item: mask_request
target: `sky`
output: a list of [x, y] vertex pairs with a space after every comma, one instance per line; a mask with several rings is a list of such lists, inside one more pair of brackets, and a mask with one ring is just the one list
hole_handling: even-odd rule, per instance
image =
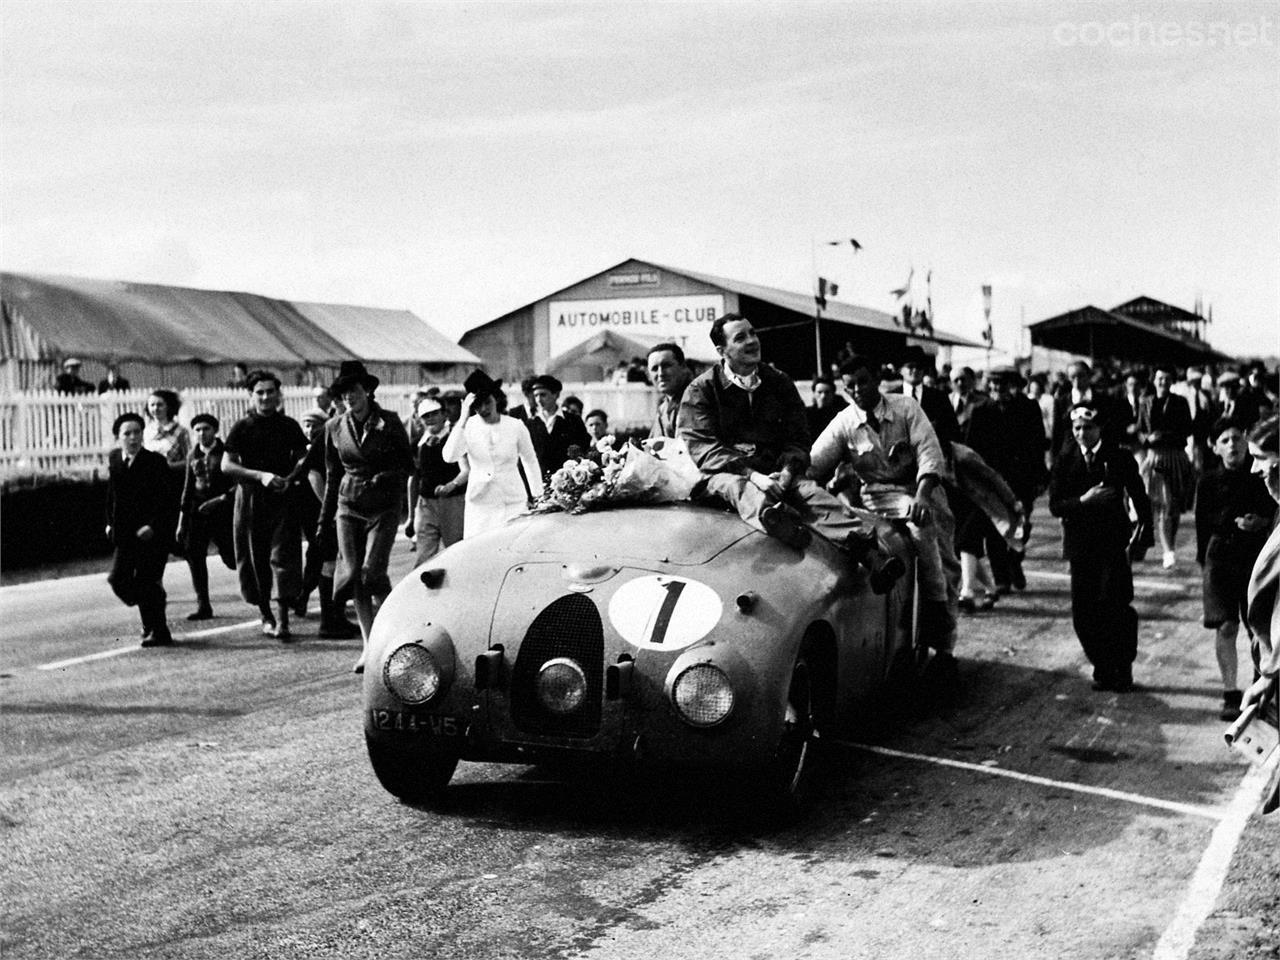
[[[1232, 354], [1280, 353], [1280, 5], [1264, 3], [763, 2], [143, 2], [0, 0], [0, 268], [253, 292], [282, 298], [408, 309], [452, 337], [631, 257], [791, 290], [812, 290], [816, 273], [840, 284], [839, 299], [893, 312], [892, 290], [931, 271], [936, 326], [976, 339], [984, 326], [981, 286], [990, 283], [996, 347], [1025, 350], [1022, 325], [1088, 304], [1107, 308], [1143, 294], [1191, 309], [1199, 299], [1213, 308], [1210, 342]], [[825, 246], [836, 238], [856, 238], [864, 249]]]

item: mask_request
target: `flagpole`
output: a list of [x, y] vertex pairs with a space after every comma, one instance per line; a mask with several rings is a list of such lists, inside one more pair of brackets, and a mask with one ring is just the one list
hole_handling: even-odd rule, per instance
[[815, 350], [815, 358], [814, 377], [819, 377], [824, 375], [822, 358], [820, 327], [821, 313], [821, 301], [817, 295], [818, 275], [818, 269], [816, 253], [816, 237], [811, 236], [811, 250], [813, 277], [813, 282], [815, 286], [814, 342]]

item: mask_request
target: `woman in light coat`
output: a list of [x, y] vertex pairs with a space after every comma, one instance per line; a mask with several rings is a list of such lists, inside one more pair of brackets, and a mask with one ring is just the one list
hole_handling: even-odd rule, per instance
[[468, 392], [459, 421], [451, 431], [442, 452], [445, 461], [455, 463], [466, 457], [470, 471], [465, 501], [464, 540], [494, 528], [527, 511], [530, 497], [539, 497], [543, 490], [541, 470], [529, 432], [522, 421], [504, 415], [506, 400], [499, 381], [494, 381], [479, 370], [468, 377], [464, 385]]

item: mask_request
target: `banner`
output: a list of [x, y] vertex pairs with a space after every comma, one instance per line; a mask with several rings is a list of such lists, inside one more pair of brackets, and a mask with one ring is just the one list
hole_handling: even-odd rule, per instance
[[709, 333], [712, 322], [724, 313], [724, 296], [716, 294], [641, 298], [615, 298], [596, 300], [550, 301], [549, 306], [549, 354], [554, 357], [602, 332], [611, 330], [623, 336], [639, 338], [646, 342], [669, 340], [685, 347], [687, 342], [695, 342], [698, 346], [710, 345]]

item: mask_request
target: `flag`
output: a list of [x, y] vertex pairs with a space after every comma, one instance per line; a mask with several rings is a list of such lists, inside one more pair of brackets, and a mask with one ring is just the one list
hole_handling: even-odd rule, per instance
[[902, 287], [892, 290], [890, 294], [899, 299], [904, 298], [910, 290], [912, 281], [914, 274], [914, 268], [912, 267], [909, 272], [908, 278]]
[[820, 276], [818, 278], [818, 292], [815, 297], [815, 301], [819, 308], [825, 308], [827, 304], [827, 296], [835, 297], [838, 292], [838, 284]]
[[992, 285], [986, 284], [982, 286], [983, 305], [984, 309], [985, 327], [981, 336], [989, 349], [993, 347], [993, 331], [990, 320], [992, 293]]
[[851, 246], [854, 252], [856, 252], [862, 249], [862, 246], [856, 239], [850, 238], [846, 240], [843, 239], [834, 241], [828, 241], [825, 245], [836, 246], [840, 246], [847, 243]]

